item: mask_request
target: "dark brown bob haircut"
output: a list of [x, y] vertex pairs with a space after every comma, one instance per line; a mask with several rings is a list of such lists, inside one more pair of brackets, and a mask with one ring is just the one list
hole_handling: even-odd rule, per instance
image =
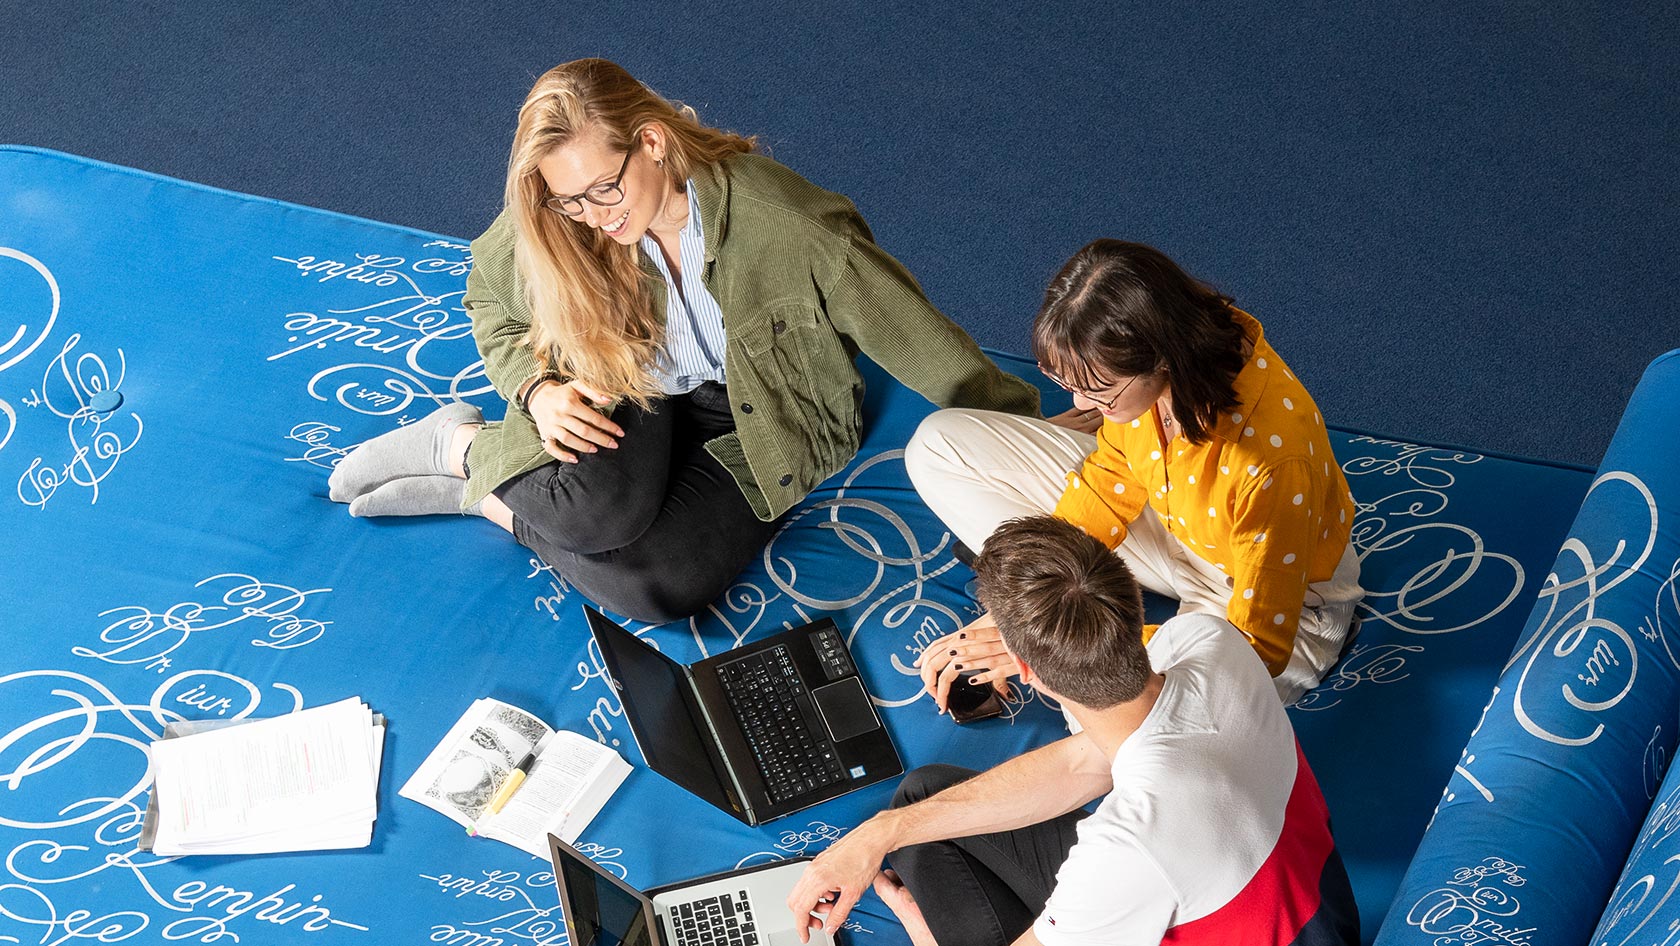
[[1233, 383], [1244, 364], [1245, 332], [1234, 316], [1233, 300], [1187, 274], [1171, 259], [1151, 246], [1112, 239], [1097, 239], [1078, 251], [1051, 281], [1031, 332], [1034, 354], [1051, 372], [1084, 391], [1098, 391], [1113, 384], [1117, 378], [1165, 372], [1176, 416], [1186, 439], [1194, 445], [1206, 442], [1217, 415], [1238, 403]]
[[1143, 609], [1140, 587], [1125, 564], [1100, 542], [1064, 520], [1050, 515], [1007, 520], [988, 538], [975, 566], [979, 598], [995, 619], [1005, 643], [1055, 692], [1091, 709], [1105, 709], [1137, 698], [1153, 671], [1142, 641]]

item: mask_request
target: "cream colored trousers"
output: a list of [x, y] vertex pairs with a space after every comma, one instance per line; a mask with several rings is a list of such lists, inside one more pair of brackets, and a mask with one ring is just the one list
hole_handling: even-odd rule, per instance
[[[1077, 470], [1096, 448], [1095, 436], [1066, 429], [1040, 419], [972, 409], [944, 409], [926, 417], [910, 441], [905, 458], [908, 474], [923, 500], [959, 539], [978, 553], [993, 530], [1007, 519], [1052, 513], [1064, 488], [1066, 472]], [[1226, 616], [1234, 581], [1170, 534], [1151, 508], [1145, 507], [1116, 552], [1146, 589], [1181, 601], [1179, 612]], [[1350, 543], [1330, 580], [1309, 584], [1289, 663], [1274, 681], [1280, 697], [1287, 705], [1318, 684], [1339, 657], [1363, 591], [1358, 583], [1359, 561]]]

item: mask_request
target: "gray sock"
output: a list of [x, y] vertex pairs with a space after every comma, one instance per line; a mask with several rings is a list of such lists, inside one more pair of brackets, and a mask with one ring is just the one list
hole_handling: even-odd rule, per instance
[[456, 430], [462, 423], [481, 423], [483, 418], [478, 408], [465, 402], [453, 402], [438, 409], [420, 420], [364, 442], [342, 458], [329, 478], [329, 496], [335, 502], [347, 502], [398, 478], [449, 474], [449, 448]]
[[350, 502], [350, 514], [357, 517], [436, 515], [482, 515], [481, 503], [464, 509], [461, 505], [465, 495], [466, 481], [452, 476], [442, 475], [420, 475], [395, 479], [357, 497]]

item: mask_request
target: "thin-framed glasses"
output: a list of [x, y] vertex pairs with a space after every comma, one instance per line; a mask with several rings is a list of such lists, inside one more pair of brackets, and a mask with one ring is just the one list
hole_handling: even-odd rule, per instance
[[611, 181], [594, 185], [581, 194], [565, 196], [551, 194], [543, 199], [543, 205], [551, 211], [572, 218], [579, 218], [584, 210], [583, 201], [603, 207], [611, 207], [620, 204], [625, 197], [620, 184], [627, 170], [628, 162], [637, 148], [633, 145], [626, 153], [615, 178]]
[[1043, 374], [1059, 387], [1068, 392], [1077, 396], [1082, 396], [1093, 402], [1101, 405], [1103, 411], [1112, 410], [1114, 405], [1125, 393], [1142, 375], [1136, 375], [1129, 381], [1112, 397], [1105, 402], [1095, 397], [1091, 393], [1075, 387], [1064, 381], [1040, 362], [1037, 367]]

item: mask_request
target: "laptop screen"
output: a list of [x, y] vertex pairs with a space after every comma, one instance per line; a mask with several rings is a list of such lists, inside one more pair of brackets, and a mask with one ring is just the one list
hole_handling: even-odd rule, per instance
[[621, 702], [649, 766], [687, 790], [725, 810], [733, 809], [722, 786], [724, 776], [717, 772], [706, 749], [705, 722], [698, 714], [683, 667], [592, 609], [584, 609], [609, 671], [621, 686]]
[[551, 841], [569, 943], [573, 946], [652, 946], [653, 941], [648, 925], [644, 899], [638, 897], [568, 848]]

